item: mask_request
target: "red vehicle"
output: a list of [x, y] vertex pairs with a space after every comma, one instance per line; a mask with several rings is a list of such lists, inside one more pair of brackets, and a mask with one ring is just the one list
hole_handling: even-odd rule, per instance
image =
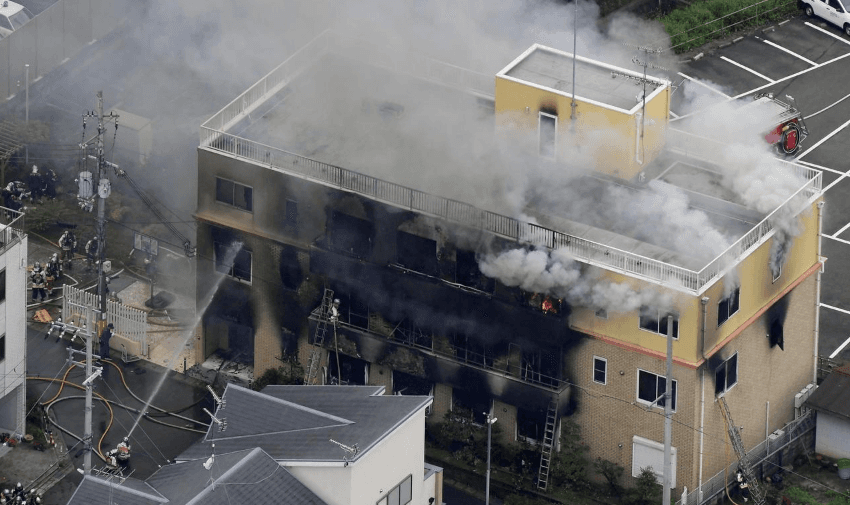
[[780, 154], [787, 155], [793, 155], [799, 151], [801, 143], [808, 135], [808, 131], [801, 113], [797, 109], [795, 100], [790, 95], [786, 95], [788, 103], [776, 99], [772, 93], [764, 93], [754, 95], [754, 100], [763, 107], [768, 107], [770, 111], [775, 111], [775, 118], [777, 126], [764, 136], [765, 140], [771, 145], [775, 145]]

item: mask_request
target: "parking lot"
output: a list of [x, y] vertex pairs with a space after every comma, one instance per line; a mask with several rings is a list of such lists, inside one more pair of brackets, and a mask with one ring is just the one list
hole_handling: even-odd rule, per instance
[[[822, 252], [828, 259], [821, 289], [819, 354], [844, 361], [850, 360], [850, 292], [844, 289], [850, 280], [850, 168], [846, 152], [850, 137], [850, 98], [846, 84], [850, 78], [850, 39], [839, 29], [818, 18], [801, 17], [772, 26], [683, 65], [671, 78], [682, 87], [721, 100], [747, 98], [757, 93], [772, 93], [781, 100], [787, 95], [794, 96], [809, 129], [809, 135], [796, 157], [797, 162], [822, 171], [826, 205], [824, 209]], [[683, 96], [688, 93], [680, 93], [672, 103], [673, 121], [692, 112]]]

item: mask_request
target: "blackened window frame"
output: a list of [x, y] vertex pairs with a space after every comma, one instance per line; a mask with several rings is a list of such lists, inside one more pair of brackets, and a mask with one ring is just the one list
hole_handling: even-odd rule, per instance
[[[673, 340], [679, 340], [679, 315], [674, 312], [665, 313], [662, 318], [660, 310], [649, 310], [645, 307], [641, 307], [639, 315], [639, 329], [663, 336], [667, 337], [667, 316], [673, 316]], [[644, 316], [649, 312], [655, 312], [655, 318], [649, 316]]]
[[727, 297], [722, 299], [718, 304], [718, 321], [717, 326], [719, 327], [740, 310], [740, 287], [736, 287], [734, 291]]
[[0, 272], [0, 303], [5, 302], [6, 298], [6, 270], [4, 267]]
[[[211, 228], [211, 235], [213, 246], [213, 266], [215, 271], [228, 276], [239, 282], [245, 283], [251, 286], [253, 279], [253, 253], [244, 242], [242, 247], [237, 253], [232, 265], [224, 269], [223, 258], [223, 252], [239, 239], [231, 230], [215, 226]], [[243, 275], [237, 275], [237, 265], [244, 265], [247, 261], [247, 278]]]
[[[249, 213], [253, 213], [253, 187], [222, 177], [216, 176], [216, 187], [215, 192], [216, 202]], [[237, 191], [242, 187], [242, 199], [237, 199]], [[228, 198], [227, 193], [230, 193]]]
[[[737, 352], [723, 362], [715, 371], [715, 395], [720, 396], [724, 395], [738, 383], [738, 354]], [[732, 379], [730, 382], [730, 375]]]
[[[649, 371], [638, 368], [637, 373], [636, 395], [638, 403], [657, 408], [664, 408], [665, 404], [665, 399], [659, 397], [666, 392], [666, 377]], [[677, 379], [672, 379], [672, 410], [676, 413], [677, 403]], [[654, 388], [650, 388], [648, 384], [646, 387], [641, 388], [641, 374], [654, 377]], [[641, 396], [642, 393], [646, 393], [650, 389], [654, 389], [655, 398], [647, 399]]]

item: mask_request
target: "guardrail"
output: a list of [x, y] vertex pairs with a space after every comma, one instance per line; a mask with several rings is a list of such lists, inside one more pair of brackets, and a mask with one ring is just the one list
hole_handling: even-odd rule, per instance
[[[773, 439], [769, 438], [765, 439], [747, 452], [747, 457], [754, 468], [764, 464], [777, 466], [768, 459], [815, 428], [815, 416], [813, 411], [809, 411], [799, 418], [789, 423], [782, 429], [782, 433]], [[734, 477], [739, 464], [736, 460], [725, 469], [719, 472], [703, 483], [701, 487], [690, 492], [684, 497], [676, 502], [676, 505], [700, 505], [707, 502], [725, 491], [727, 485]], [[766, 468], [762, 470], [768, 471], [772, 468]]]
[[[243, 118], [281, 88], [313, 61], [332, 48], [342, 47], [342, 52], [355, 49], [358, 43], [344, 44], [329, 32], [325, 31], [307, 44], [202, 125], [200, 129], [200, 147], [244, 159], [328, 186], [355, 193], [380, 202], [489, 232], [516, 241], [555, 249], [562, 248], [578, 260], [697, 294], [725, 273], [736, 260], [761, 243], [773, 229], [775, 218], [782, 215], [796, 215], [807, 201], [820, 193], [822, 185], [821, 172], [791, 163], [795, 174], [801, 178], [801, 187], [761, 222], [699, 271], [692, 270], [481, 209], [465, 203], [433, 195], [357, 172], [325, 163], [228, 133], [227, 129]], [[420, 74], [444, 72], [470, 89], [482, 86], [473, 72], [459, 73], [458, 67], [426, 58], [425, 64], [413, 57], [402, 59], [385, 47], [369, 44], [376, 52], [369, 55], [380, 64], [407, 72], [412, 68], [424, 69]], [[676, 143], [685, 147], [680, 152], [686, 156], [702, 159], [719, 147], [715, 141], [670, 128], [670, 136], [685, 135], [689, 141]]]
[[24, 231], [25, 227], [25, 215], [21, 212], [10, 209], [4, 207], [0, 207], [0, 253], [4, 252], [5, 250], [21, 241], [27, 235]]

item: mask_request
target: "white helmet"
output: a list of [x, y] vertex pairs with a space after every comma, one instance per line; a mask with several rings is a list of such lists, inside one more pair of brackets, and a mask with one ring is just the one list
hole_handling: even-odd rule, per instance
[[33, 165], [32, 169], [32, 173], [35, 174], [39, 173], [38, 172], [38, 168], [37, 165]]

